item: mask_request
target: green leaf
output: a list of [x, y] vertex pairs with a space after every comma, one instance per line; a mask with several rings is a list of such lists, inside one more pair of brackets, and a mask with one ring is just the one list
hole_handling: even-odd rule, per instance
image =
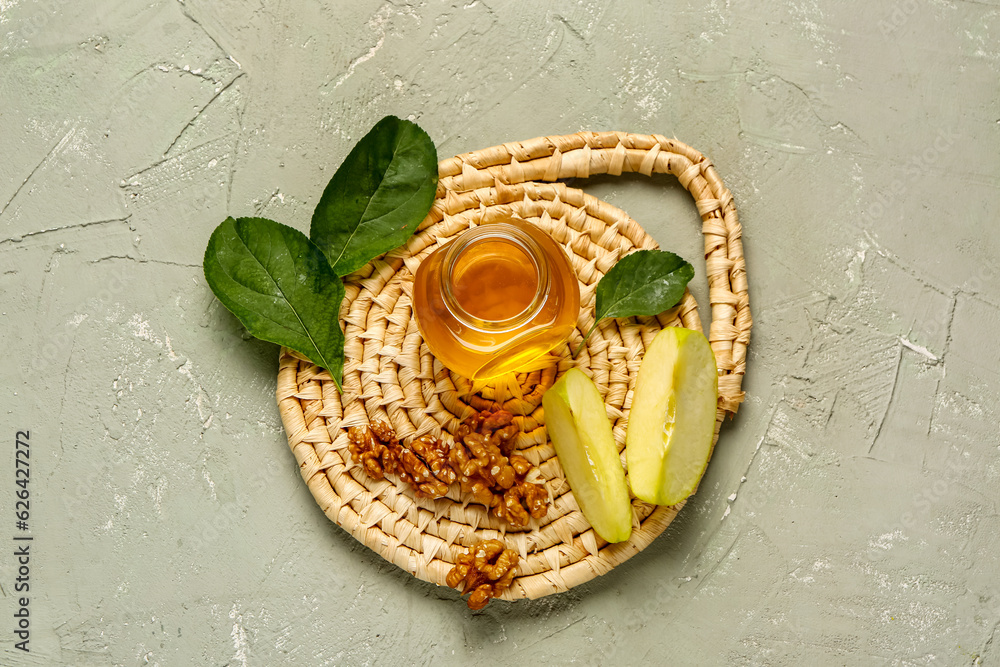
[[428, 212], [435, 196], [438, 174], [436, 148], [428, 135], [414, 123], [388, 115], [377, 123], [367, 135], [352, 149], [327, 186], [316, 208], [311, 223], [310, 238], [325, 254], [337, 275], [344, 276], [358, 269], [372, 259], [403, 244], [412, 234]]
[[235, 218], [229, 217], [211, 235], [204, 258], [204, 271], [207, 282], [217, 297], [255, 337], [293, 349], [329, 371], [339, 390], [343, 371], [344, 336], [339, 323], [340, 307], [345, 295], [344, 283], [333, 271], [322, 252], [300, 231], [264, 218]]
[[692, 265], [673, 253], [659, 250], [640, 250], [626, 256], [617, 262], [599, 282], [596, 292], [596, 309], [595, 322], [574, 354], [578, 353], [601, 319], [610, 317], [650, 316], [658, 314], [676, 305], [683, 296], [686, 286], [695, 274]]

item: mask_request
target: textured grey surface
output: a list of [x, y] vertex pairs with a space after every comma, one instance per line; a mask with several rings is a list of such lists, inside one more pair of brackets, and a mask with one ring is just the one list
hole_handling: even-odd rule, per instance
[[[351, 2], [328, 8], [312, 2], [0, 0], [0, 380], [3, 424], [2, 537], [12, 529], [14, 431], [32, 430], [32, 653], [13, 648], [14, 560], [1, 558], [0, 664], [9, 665], [309, 665], [499, 663], [797, 665], [801, 664], [1000, 665], [1000, 407], [1000, 240], [996, 214], [1000, 200], [1000, 9], [995, 3], [909, 0], [892, 3], [746, 2]], [[304, 230], [323, 187], [355, 140], [388, 112], [415, 119], [436, 139], [441, 157], [506, 141], [592, 128], [673, 134], [709, 155], [733, 192], [742, 218], [755, 324], [746, 385], [749, 398], [722, 438], [699, 494], [654, 545], [612, 573], [563, 595], [468, 613], [455, 593], [418, 582], [365, 549], [323, 516], [300, 479], [274, 404], [277, 349], [252, 339], [212, 297], [199, 267], [209, 233], [227, 215], [263, 214]], [[586, 189], [626, 209], [662, 243], [700, 264], [696, 213], [685, 193], [668, 179], [595, 178]]]

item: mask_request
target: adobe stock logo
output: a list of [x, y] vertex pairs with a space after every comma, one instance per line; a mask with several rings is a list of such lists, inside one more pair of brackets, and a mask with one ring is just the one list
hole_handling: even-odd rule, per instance
[[902, 27], [917, 11], [920, 3], [916, 0], [903, 0], [895, 5], [886, 19], [879, 20], [876, 25], [884, 38], [890, 36]]
[[910, 157], [901, 168], [902, 177], [894, 179], [889, 185], [889, 194], [879, 193], [862, 215], [862, 219], [869, 223], [880, 219], [891, 209], [899, 206], [919, 178], [929, 175], [939, 169], [938, 163], [941, 157], [952, 149], [960, 135], [951, 130], [941, 130], [924, 150]]

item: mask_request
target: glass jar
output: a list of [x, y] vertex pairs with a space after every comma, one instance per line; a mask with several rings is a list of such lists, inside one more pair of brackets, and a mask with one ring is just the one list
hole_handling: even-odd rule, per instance
[[420, 331], [430, 351], [450, 370], [471, 379], [487, 379], [522, 368], [564, 342], [575, 327], [579, 312], [580, 297], [577, 278], [563, 249], [546, 233], [527, 221], [511, 218], [504, 221], [487, 223], [468, 230], [426, 257], [418, 268], [414, 279], [413, 310]]

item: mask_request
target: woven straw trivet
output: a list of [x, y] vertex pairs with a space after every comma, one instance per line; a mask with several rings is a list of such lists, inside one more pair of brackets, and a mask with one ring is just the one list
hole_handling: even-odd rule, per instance
[[[593, 378], [605, 399], [617, 444], [623, 449], [631, 393], [645, 348], [664, 325], [702, 330], [695, 301], [688, 291], [679, 306], [659, 316], [603, 321], [575, 360], [569, 356], [593, 322], [595, 285], [618, 259], [634, 249], [658, 247], [651, 237], [625, 212], [556, 180], [628, 172], [673, 174], [693, 196], [702, 219], [712, 316], [709, 338], [720, 370], [716, 441], [724, 415], [735, 413], [743, 397], [741, 387], [751, 326], [740, 226], [731, 196], [708, 159], [681, 142], [658, 135], [584, 132], [496, 146], [441, 161], [437, 197], [428, 215], [408, 243], [346, 278], [347, 294], [340, 315], [346, 338], [342, 396], [327, 373], [288, 349], [282, 349], [276, 394], [290, 446], [310, 491], [327, 516], [381, 556], [422, 580], [441, 585], [463, 547], [500, 536], [521, 555], [517, 576], [503, 599], [536, 598], [568, 589], [607, 572], [647, 546], [668, 525], [684, 504], [659, 508], [633, 499], [633, 532], [629, 541], [611, 545], [597, 537], [577, 506], [545, 432], [540, 397], [562, 372], [576, 365]], [[568, 343], [557, 350], [558, 364], [483, 388], [449, 372], [429, 353], [411, 316], [412, 277], [422, 258], [466, 228], [513, 215], [528, 220], [550, 233], [565, 248], [580, 281], [582, 304], [576, 330]], [[456, 483], [447, 497], [436, 500], [419, 499], [394, 476], [381, 481], [372, 480], [349, 458], [346, 430], [376, 419], [391, 422], [401, 440], [453, 430], [472, 411], [498, 405], [514, 413], [523, 433], [517, 444], [522, 454], [538, 467], [554, 500], [546, 517], [522, 530], [509, 530], [481, 506], [463, 499]]]

